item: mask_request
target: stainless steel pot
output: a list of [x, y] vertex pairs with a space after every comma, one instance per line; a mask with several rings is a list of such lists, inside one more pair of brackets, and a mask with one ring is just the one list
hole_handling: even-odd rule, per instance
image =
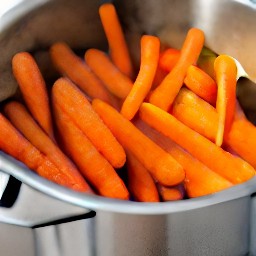
[[[60, 223], [83, 219], [87, 249], [85, 255], [115, 256], [174, 255], [211, 255], [256, 255], [256, 223], [253, 216], [256, 216], [256, 201], [254, 196], [256, 189], [256, 177], [245, 183], [215, 194], [199, 198], [175, 202], [157, 203], [141, 203], [130, 201], [123, 201], [78, 193], [59, 186], [43, 179], [12, 158], [0, 152], [0, 170], [4, 173], [0, 177], [13, 177], [22, 182], [16, 198], [11, 205], [0, 207], [0, 222], [34, 228], [37, 238], [37, 255], [68, 255], [63, 242], [55, 244], [55, 254], [44, 251], [40, 242], [40, 231], [44, 227], [55, 226]], [[0, 47], [0, 101], [16, 94], [17, 86], [10, 72], [10, 59], [16, 52], [25, 50], [34, 52], [42, 63], [47, 63], [47, 47], [56, 40], [65, 40], [76, 49], [91, 47], [105, 48], [106, 42], [97, 13], [99, 2], [86, 0], [67, 1], [63, 0], [24, 0], [17, 3], [1, 16]], [[181, 41], [189, 26], [201, 26], [212, 41], [218, 53], [218, 46], [239, 59], [242, 64], [247, 63], [248, 59], [244, 62], [240, 51], [232, 51], [245, 44], [249, 47], [253, 44], [256, 15], [253, 2], [247, 1], [196, 1], [115, 1], [127, 31], [128, 39], [132, 40], [143, 32], [156, 34], [173, 44]], [[136, 50], [137, 41], [131, 41], [131, 48]], [[227, 42], [223, 36], [233, 37], [232, 43]], [[76, 230], [72, 230], [69, 241], [75, 236]], [[256, 51], [252, 47], [251, 56], [255, 57]], [[8, 189], [8, 184], [3, 182], [2, 187]], [[246, 42], [240, 32], [246, 35]], [[242, 17], [237, 24], [237, 16]], [[173, 32], [175, 37], [168, 36]], [[44, 73], [49, 75], [47, 68]], [[81, 248], [85, 245], [80, 241]], [[242, 30], [246, 28], [248, 33]]]

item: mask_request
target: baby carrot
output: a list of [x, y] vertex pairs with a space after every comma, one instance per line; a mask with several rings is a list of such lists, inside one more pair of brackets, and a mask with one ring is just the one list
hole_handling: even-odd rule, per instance
[[83, 60], [78, 57], [66, 43], [62, 42], [58, 42], [51, 45], [50, 52], [51, 58], [54, 64], [61, 74], [65, 75], [71, 80], [85, 93], [91, 98], [99, 98], [107, 102], [111, 103], [111, 97], [109, 93], [102, 83], [90, 69]]
[[68, 176], [81, 178], [79, 172], [75, 166], [71, 161], [60, 149], [44, 132], [37, 124], [29, 113], [23, 105], [19, 102], [11, 101], [4, 106], [4, 113], [15, 127], [23, 134], [25, 138], [43, 154], [54, 164], [57, 168]]
[[55, 119], [61, 139], [62, 144], [66, 151], [70, 156], [78, 167], [81, 172], [85, 177], [87, 181], [91, 184], [100, 195], [113, 198], [124, 199], [129, 199], [129, 193], [125, 185], [112, 166], [98, 151], [93, 145], [83, 132], [79, 129], [73, 121], [61, 108], [55, 101], [53, 106]]
[[174, 142], [159, 132], [149, 126], [139, 118], [135, 120], [136, 126], [145, 134], [162, 148], [170, 154], [181, 164], [185, 171], [186, 175], [184, 182], [188, 196], [191, 197], [197, 197], [206, 195], [214, 193], [230, 187], [233, 185], [232, 183], [215, 172], [214, 172], [205, 165], [183, 149]]
[[173, 116], [157, 107], [149, 103], [142, 103], [140, 110], [140, 115], [142, 119], [151, 126], [159, 131], [171, 139], [186, 150], [193, 156], [203, 163], [211, 169], [219, 174], [231, 182], [235, 184], [241, 183], [251, 178], [255, 175], [255, 171], [253, 167], [249, 164], [240, 158], [232, 155], [216, 145], [212, 142], [193, 130], [188, 127], [182, 123]]
[[60, 78], [54, 83], [52, 91], [52, 95], [53, 103], [57, 103], [71, 118], [76, 125], [81, 129], [92, 143], [115, 168], [119, 168], [123, 166], [126, 160], [126, 156], [124, 150], [121, 146], [108, 128], [102, 121], [98, 115], [93, 109], [90, 103], [82, 92], [70, 81], [64, 78]]
[[64, 186], [78, 191], [84, 192], [88, 192], [92, 193], [90, 188], [83, 178], [79, 175], [70, 175], [70, 173], [64, 172], [57, 168], [52, 162], [27, 140], [23, 137], [13, 125], [0, 113], [0, 127], [1, 125], [0, 134], [0, 149], [18, 160], [22, 162], [26, 165], [31, 169], [35, 171], [41, 176], [47, 179]]
[[130, 121], [134, 117], [138, 110], [141, 104], [151, 89], [152, 85], [155, 75], [157, 69], [159, 56], [160, 46], [160, 40], [154, 36], [144, 35], [141, 39], [141, 59], [140, 70], [138, 75], [133, 86], [128, 95], [125, 99], [122, 106], [121, 110], [121, 114]]
[[193, 65], [191, 65], [188, 69], [184, 81], [185, 85], [191, 90], [199, 96], [210, 103], [210, 104], [214, 105], [216, 104], [217, 92], [217, 85], [216, 83], [209, 75], [199, 68]]
[[185, 190], [181, 184], [175, 186], [169, 187], [164, 186], [160, 184], [158, 184], [158, 189], [160, 196], [163, 202], [164, 201], [175, 201], [183, 199], [185, 195]]
[[125, 75], [118, 70], [116, 66], [112, 63], [108, 56], [103, 52], [99, 50], [95, 49], [90, 49], [86, 51], [85, 56], [85, 60], [88, 65], [99, 78], [100, 78], [111, 93], [121, 99], [122, 99], [126, 98], [130, 91], [133, 85], [133, 83], [130, 79], [130, 78]]
[[224, 133], [226, 134], [230, 129], [234, 117], [236, 100], [236, 85], [237, 69], [235, 61], [230, 57], [226, 55], [221, 55], [216, 58], [214, 63], [214, 67], [216, 80], [218, 88], [217, 93], [216, 109], [219, 116], [218, 123], [218, 128], [216, 136], [216, 145], [221, 146], [223, 141]]
[[160, 54], [159, 62], [159, 66], [164, 70], [168, 72], [170, 72], [176, 64], [178, 62], [180, 55], [180, 50], [173, 48], [169, 48], [165, 50]]
[[12, 61], [12, 65], [13, 73], [17, 81], [22, 94], [28, 108], [36, 120], [47, 134], [54, 140], [54, 135], [52, 122], [52, 118], [50, 108], [49, 99], [45, 82], [40, 71], [38, 66], [33, 57], [27, 52], [21, 52], [14, 55]]
[[132, 154], [127, 151], [126, 153], [127, 155], [127, 164], [128, 180], [128, 184], [129, 190], [133, 196], [136, 201], [143, 202], [159, 202], [159, 196], [156, 185], [152, 177], [148, 171]]
[[196, 63], [202, 49], [204, 42], [204, 33], [199, 29], [195, 28], [191, 28], [188, 32], [185, 40], [182, 47], [181, 52], [180, 58], [176, 64], [170, 72], [165, 78], [162, 82], [153, 92], [150, 97], [150, 103], [154, 104], [162, 109], [167, 111], [170, 107], [183, 84], [184, 80], [187, 70], [191, 65]]
[[[217, 131], [218, 119], [218, 115], [215, 108], [200, 98], [195, 94], [187, 89], [183, 88], [176, 99], [172, 109], [172, 113], [175, 117], [194, 130], [198, 132], [202, 135], [214, 141], [216, 136]], [[256, 127], [246, 119], [241, 110], [237, 109], [236, 112], [235, 117], [230, 130], [228, 134], [224, 138], [224, 143], [240, 156], [248, 162], [256, 169], [256, 160], [254, 150], [256, 147]]]
[[125, 149], [129, 150], [144, 166], [147, 170], [151, 173], [155, 180], [164, 185], [175, 185], [179, 183], [183, 180], [185, 176], [184, 171], [180, 164], [175, 160], [166, 152], [153, 142], [145, 135], [136, 128], [130, 121], [125, 118], [117, 111], [109, 105], [100, 100], [96, 99], [92, 103], [94, 110], [99, 114], [102, 119]]
[[113, 62], [120, 71], [128, 77], [132, 78], [134, 74], [133, 67], [125, 37], [115, 8], [113, 4], [109, 3], [106, 3], [101, 5], [99, 9], [99, 13], [101, 20], [107, 39], [109, 45], [110, 55]]

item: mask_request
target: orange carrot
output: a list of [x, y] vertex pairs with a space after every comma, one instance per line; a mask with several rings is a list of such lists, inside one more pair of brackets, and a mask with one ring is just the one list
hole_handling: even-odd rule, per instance
[[126, 160], [126, 156], [123, 148], [117, 141], [111, 132], [102, 121], [95, 111], [93, 109], [90, 103], [82, 92], [70, 81], [63, 78], [59, 78], [53, 86], [52, 93], [53, 102], [55, 102], [60, 105], [64, 112], [68, 114], [76, 125], [82, 130], [92, 143], [97, 149], [115, 168], [119, 168], [123, 166]]
[[203, 163], [211, 169], [230, 181], [235, 184], [240, 183], [246, 181], [251, 178], [255, 175], [255, 171], [253, 167], [249, 164], [240, 158], [232, 155], [216, 145], [198, 133], [186, 126], [178, 120], [173, 116], [157, 107], [149, 103], [142, 103], [140, 110], [140, 115], [142, 119], [151, 126], [159, 131], [171, 139], [186, 150], [193, 156]]
[[158, 184], [158, 190], [161, 197], [162, 201], [175, 201], [183, 199], [185, 195], [185, 190], [181, 184], [175, 186], [169, 187], [164, 186], [160, 184]]
[[121, 114], [130, 121], [134, 117], [138, 110], [141, 104], [151, 89], [152, 85], [154, 79], [158, 64], [160, 45], [160, 40], [156, 37], [147, 35], [143, 35], [141, 39], [141, 59], [140, 70], [135, 82], [131, 90], [126, 98], [123, 103], [121, 110]]
[[37, 124], [29, 113], [23, 105], [19, 102], [11, 101], [4, 106], [4, 113], [15, 127], [23, 134], [25, 138], [52, 162], [57, 168], [68, 176], [72, 177], [77, 176], [79, 180], [81, 175], [75, 166], [70, 160], [60, 149], [43, 131]]
[[173, 48], [169, 48], [165, 50], [160, 54], [159, 62], [159, 66], [164, 70], [168, 72], [170, 72], [176, 64], [178, 62], [180, 55], [180, 50]]
[[127, 155], [127, 164], [128, 180], [128, 184], [129, 190], [133, 196], [136, 201], [145, 202], [159, 202], [159, 195], [154, 181], [152, 177], [148, 171], [131, 153], [127, 151], [126, 153]]
[[90, 183], [96, 190], [100, 195], [113, 198], [124, 199], [129, 199], [129, 193], [126, 187], [123, 182], [109, 162], [101, 155], [86, 136], [76, 125], [73, 121], [62, 109], [55, 101], [53, 105], [55, 119], [61, 138], [62, 144], [66, 151], [70, 156], [78, 167], [81, 172]]
[[201, 162], [199, 161], [190, 154], [184, 150], [171, 140], [159, 132], [153, 129], [140, 119], [136, 119], [135, 122], [136, 126], [145, 134], [162, 148], [170, 154], [181, 164], [185, 171], [186, 175], [184, 182], [188, 196], [191, 197], [197, 197], [206, 195], [214, 193], [230, 187], [233, 184], [218, 174], [214, 172]]
[[34, 59], [29, 53], [25, 52], [20, 52], [15, 55], [12, 60], [12, 65], [13, 73], [17, 81], [22, 94], [28, 108], [37, 122], [38, 122], [45, 132], [54, 140], [54, 135], [52, 122], [52, 118], [50, 108], [49, 99], [45, 82], [40, 71], [38, 66]]
[[234, 118], [236, 99], [236, 85], [237, 69], [235, 61], [230, 57], [226, 55], [221, 55], [216, 58], [214, 64], [215, 74], [218, 88], [216, 105], [216, 109], [219, 116], [218, 124], [218, 128], [216, 136], [216, 145], [221, 146], [223, 141], [224, 133], [227, 134], [229, 131]]
[[93, 108], [100, 116], [104, 122], [110, 129], [125, 149], [129, 150], [144, 166], [151, 173], [154, 178], [162, 184], [167, 185], [175, 185], [183, 181], [184, 177], [184, 173], [183, 169], [168, 153], [163, 150], [135, 127], [130, 121], [125, 118], [118, 112], [109, 105], [99, 100], [95, 99], [92, 103]]
[[35, 171], [41, 176], [47, 179], [59, 184], [78, 191], [84, 192], [88, 192], [92, 193], [90, 188], [83, 178], [79, 175], [74, 175], [70, 173], [64, 172], [56, 167], [52, 162], [27, 140], [24, 138], [2, 114], [0, 114], [0, 127], [1, 125], [0, 134], [0, 149], [22, 162], [26, 165], [31, 169]]
[[100, 78], [111, 93], [121, 99], [124, 99], [129, 93], [133, 85], [133, 83], [130, 79], [130, 78], [120, 72], [117, 68], [111, 61], [107, 55], [103, 52], [99, 50], [95, 49], [90, 49], [86, 51], [85, 56], [85, 60], [86, 62], [96, 75]]
[[183, 84], [184, 80], [187, 70], [191, 65], [196, 63], [202, 49], [204, 42], [204, 33], [200, 30], [196, 28], [192, 28], [188, 32], [184, 43], [181, 50], [181, 54], [179, 59], [177, 63], [171, 71], [165, 78], [161, 84], [155, 89], [151, 95], [150, 99], [150, 103], [151, 103], [167, 111], [170, 107]]
[[71, 80], [85, 93], [91, 98], [99, 98], [109, 103], [112, 101], [111, 97], [112, 97], [103, 84], [90, 69], [82, 59], [78, 57], [66, 43], [62, 42], [59, 42], [52, 45], [50, 49], [50, 53], [52, 60], [54, 64], [61, 74], [65, 75]]
[[[218, 123], [218, 116], [215, 108], [200, 98], [192, 92], [184, 88], [180, 92], [174, 103], [173, 108], [172, 114], [181, 121], [188, 126], [201, 134], [214, 142], [216, 136]], [[246, 119], [241, 110], [237, 109], [235, 116], [234, 121], [228, 134], [224, 138], [224, 142], [234, 151], [238, 154], [255, 168], [256, 168], [256, 160], [254, 150], [256, 147], [256, 127]]]
[[184, 82], [187, 87], [199, 96], [210, 103], [210, 104], [215, 105], [216, 103], [217, 89], [217, 85], [216, 83], [209, 75], [199, 68], [193, 65], [191, 65], [188, 69]]
[[107, 39], [109, 45], [110, 55], [113, 62], [122, 73], [131, 78], [133, 77], [134, 73], [133, 67], [125, 37], [115, 8], [113, 4], [109, 3], [105, 3], [100, 6], [99, 11], [100, 16], [101, 20]]

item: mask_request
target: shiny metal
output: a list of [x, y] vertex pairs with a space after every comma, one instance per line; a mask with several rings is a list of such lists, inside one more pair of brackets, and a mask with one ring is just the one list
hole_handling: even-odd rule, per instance
[[[90, 240], [90, 249], [88, 255], [121, 256], [168, 255], [210, 255], [256, 255], [255, 240], [255, 222], [253, 216], [255, 212], [255, 205], [256, 177], [245, 183], [215, 194], [199, 198], [175, 202], [157, 203], [141, 203], [130, 201], [121, 201], [72, 191], [43, 179], [12, 158], [1, 152], [0, 157], [0, 170], [15, 177], [23, 183], [20, 196], [12, 209], [0, 209], [0, 221], [30, 227], [38, 223], [52, 220], [85, 212], [96, 211], [96, 217], [86, 220], [86, 231], [93, 236], [84, 238]], [[163, 41], [175, 46], [180, 45], [188, 28], [192, 26], [198, 26], [205, 30], [208, 46], [219, 53], [227, 53], [237, 58], [249, 73], [255, 59], [256, 52], [252, 47], [256, 41], [254, 32], [256, 24], [254, 4], [249, 1], [213, 0], [205, 1], [194, 0], [186, 1], [148, 0], [120, 1], [115, 2], [127, 32], [127, 36], [130, 41], [132, 51], [138, 50], [138, 40], [134, 40], [142, 33], [158, 34]], [[0, 70], [4, 72], [0, 77], [0, 101], [15, 94], [17, 86], [11, 74], [10, 61], [14, 53], [21, 50], [33, 51], [36, 55], [45, 54], [49, 45], [56, 40], [65, 40], [73, 47], [78, 49], [92, 46], [103, 49], [107, 45], [98, 17], [97, 10], [99, 5], [99, 1], [79, 0], [74, 1], [60, 0], [39, 0], [30, 8], [26, 9], [25, 4], [33, 1], [23, 0], [14, 9], [5, 14], [0, 33]], [[44, 250], [40, 241], [41, 231], [37, 230], [37, 256]], [[56, 238], [57, 250], [56, 255], [65, 255], [66, 250]], [[242, 54], [246, 48], [249, 52], [245, 60]], [[49, 227], [49, 231], [41, 232], [46, 235], [52, 232], [53, 227]], [[29, 212], [25, 211], [29, 205]], [[26, 17], [21, 17], [27, 13]]]

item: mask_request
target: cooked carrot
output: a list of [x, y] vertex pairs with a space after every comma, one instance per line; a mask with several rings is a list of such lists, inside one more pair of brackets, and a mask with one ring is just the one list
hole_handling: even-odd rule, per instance
[[105, 3], [100, 6], [99, 11], [100, 16], [101, 20], [107, 39], [109, 45], [110, 55], [113, 62], [122, 73], [131, 78], [133, 77], [134, 73], [133, 67], [129, 51], [123, 31], [114, 5], [110, 3]]
[[214, 105], [216, 104], [217, 92], [217, 85], [216, 83], [209, 75], [199, 68], [193, 65], [192, 65], [188, 68], [187, 73], [184, 82], [187, 87], [199, 96], [210, 103], [210, 104]]
[[226, 55], [221, 55], [216, 58], [214, 63], [214, 67], [217, 85], [218, 87], [217, 94], [216, 109], [219, 117], [218, 122], [218, 127], [216, 137], [216, 145], [221, 146], [223, 141], [224, 133], [227, 134], [229, 131], [234, 118], [236, 99], [236, 85], [237, 69], [235, 61], [230, 57]]
[[158, 184], [158, 189], [160, 196], [163, 202], [164, 201], [175, 201], [183, 199], [185, 195], [185, 191], [184, 187], [180, 184], [175, 186], [169, 187], [164, 186], [160, 184]]
[[180, 55], [180, 50], [173, 48], [169, 48], [165, 50], [160, 54], [159, 62], [159, 66], [164, 70], [168, 72], [170, 72], [176, 64], [178, 62]]
[[86, 51], [85, 56], [85, 60], [86, 62], [96, 75], [100, 78], [111, 93], [121, 99], [122, 99], [126, 98], [130, 91], [133, 85], [133, 83], [130, 79], [130, 78], [125, 75], [118, 70], [116, 66], [112, 63], [108, 56], [103, 52], [99, 50], [95, 49], [90, 49]]
[[62, 42], [57, 42], [52, 45], [50, 49], [51, 58], [54, 64], [61, 74], [67, 76], [71, 80], [86, 94], [91, 98], [99, 98], [109, 103], [112, 101], [110, 93], [107, 90], [104, 85], [90, 69], [82, 59], [78, 57], [66, 43]]
[[82, 130], [92, 143], [97, 149], [115, 168], [119, 168], [123, 166], [126, 160], [126, 156], [123, 148], [117, 141], [111, 132], [102, 121], [98, 115], [93, 109], [90, 103], [82, 92], [70, 81], [64, 78], [60, 78], [55, 82], [53, 86], [52, 93], [53, 102], [59, 104], [63, 111], [67, 113], [71, 118], [76, 125]]
[[67, 176], [81, 178], [79, 172], [75, 166], [72, 162], [60, 149], [44, 132], [37, 124], [29, 113], [23, 105], [19, 102], [11, 101], [4, 106], [4, 113], [15, 127], [23, 134], [25, 138], [43, 154], [62, 172]]
[[184, 80], [187, 70], [191, 65], [196, 63], [202, 49], [204, 42], [204, 33], [199, 29], [195, 28], [191, 28], [188, 32], [185, 40], [181, 50], [181, 54], [179, 59], [177, 63], [163, 81], [153, 92], [150, 97], [150, 103], [154, 104], [162, 109], [167, 111], [170, 107], [183, 84]]
[[[217, 133], [218, 117], [217, 113], [214, 107], [209, 104], [187, 89], [183, 88], [180, 92], [174, 103], [172, 113], [175, 117], [194, 130], [211, 140], [214, 141]], [[246, 119], [241, 110], [237, 109], [235, 116], [234, 121], [228, 134], [224, 138], [224, 142], [234, 151], [238, 154], [255, 168], [256, 168], [256, 160], [254, 150], [256, 147], [256, 127]]]
[[235, 184], [240, 183], [246, 181], [251, 178], [255, 175], [255, 171], [253, 167], [249, 164], [240, 158], [232, 155], [216, 145], [212, 142], [193, 130], [188, 127], [182, 123], [173, 116], [159, 108], [149, 103], [142, 103], [140, 110], [140, 114], [141, 118], [151, 126], [159, 131], [171, 139], [186, 150], [193, 156], [203, 163], [211, 169], [230, 181]]
[[132, 88], [127, 96], [124, 101], [121, 110], [121, 114], [130, 121], [134, 117], [138, 110], [141, 104], [151, 89], [152, 85], [158, 65], [160, 46], [160, 40], [154, 36], [144, 35], [141, 39], [141, 61], [139, 73]]
[[33, 57], [27, 52], [22, 52], [15, 54], [12, 60], [12, 65], [13, 73], [17, 81], [22, 94], [27, 106], [35, 119], [49, 136], [54, 140], [54, 135], [49, 100], [48, 94], [45, 82], [40, 71], [38, 66]]
[[88, 192], [92, 193], [91, 189], [82, 177], [82, 176], [71, 173], [72, 172], [64, 172], [56, 167], [51, 161], [18, 132], [18, 130], [0, 113], [0, 127], [1, 125], [0, 134], [0, 149], [23, 163], [43, 177], [54, 182], [72, 189], [83, 192]]
[[129, 199], [129, 193], [125, 185], [112, 166], [97, 150], [86, 136], [77, 126], [73, 121], [62, 109], [55, 101], [53, 106], [55, 119], [61, 139], [62, 144], [66, 151], [70, 156], [86, 179], [95, 189], [100, 195], [113, 198], [124, 199]]
[[93, 108], [100, 116], [105, 123], [110, 129], [125, 149], [129, 150], [144, 166], [152, 175], [157, 181], [164, 185], [175, 185], [183, 181], [185, 176], [184, 171], [180, 164], [175, 160], [166, 152], [153, 142], [145, 135], [141, 132], [128, 120], [122, 116], [122, 115], [109, 105], [100, 100], [96, 99], [92, 102]]
[[135, 200], [141, 202], [159, 202], [159, 196], [156, 185], [152, 177], [148, 171], [137, 159], [137, 158], [127, 151], [126, 153], [127, 155], [127, 163], [128, 183], [128, 187]]
[[206, 195], [214, 193], [230, 187], [232, 186], [232, 183], [227, 180], [215, 172], [214, 172], [201, 162], [180, 147], [174, 142], [159, 132], [149, 126], [139, 118], [135, 120], [136, 127], [137, 127], [152, 140], [170, 154], [181, 164], [185, 171], [186, 175], [184, 182], [188, 196], [191, 197], [197, 197]]

